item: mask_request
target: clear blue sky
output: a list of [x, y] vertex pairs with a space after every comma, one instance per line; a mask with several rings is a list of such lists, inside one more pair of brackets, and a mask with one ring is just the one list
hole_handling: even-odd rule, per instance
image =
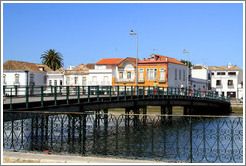
[[139, 59], [146, 58], [151, 54], [154, 53], [178, 59], [187, 59], [187, 54], [181, 53], [184, 48], [190, 52], [190, 58], [192, 63], [213, 66], [220, 66], [225, 65], [229, 62], [242, 68], [243, 66], [243, 4], [234, 3], [224, 4], [220, 3], [202, 4], [191, 4], [187, 3], [171, 4], [164, 3], [154, 4], [89, 4], [82, 3], [76, 4], [60, 4], [56, 3], [52, 4], [44, 4], [40, 3], [32, 4], [5, 4], [3, 6], [3, 63], [7, 60], [15, 60], [38, 63], [41, 63], [40, 56], [45, 50], [51, 49], [55, 49], [63, 54], [64, 60], [64, 67], [71, 65], [76, 66], [80, 64], [94, 63], [100, 60], [101, 58], [136, 57], [136, 36], [129, 35], [130, 28], [139, 33]]

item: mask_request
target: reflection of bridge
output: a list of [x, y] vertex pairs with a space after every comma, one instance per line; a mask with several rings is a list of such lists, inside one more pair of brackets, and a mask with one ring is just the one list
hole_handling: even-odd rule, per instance
[[[125, 108], [125, 112], [141, 113], [146, 114], [146, 106], [161, 106], [161, 114], [172, 114], [172, 106], [182, 106], [184, 109], [184, 114], [226, 114], [231, 112], [230, 103], [227, 99], [212, 92], [205, 92], [176, 88], [157, 88], [155, 91], [153, 87], [132, 87], [106, 86], [102, 87], [96, 86], [68, 86], [46, 87], [41, 86], [29, 87], [20, 87], [14, 86], [12, 87], [4, 87], [4, 93], [6, 95], [3, 107], [5, 111], [10, 110], [34, 110], [43, 109], [61, 110], [62, 106], [73, 108], [71, 109], [65, 109], [71, 112], [98, 111], [103, 110], [107, 113], [107, 109], [114, 108]], [[75, 106], [77, 107], [70, 107]]]

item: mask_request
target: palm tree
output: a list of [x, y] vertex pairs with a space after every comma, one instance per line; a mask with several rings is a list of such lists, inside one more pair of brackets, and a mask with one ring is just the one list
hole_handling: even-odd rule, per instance
[[40, 59], [42, 59], [42, 63], [46, 65], [51, 68], [51, 69], [55, 71], [55, 70], [60, 68], [63, 67], [64, 63], [63, 65], [63, 57], [61, 53], [59, 52], [55, 52], [57, 51], [53, 49], [49, 49], [49, 50], [44, 51], [44, 54], [42, 54]]

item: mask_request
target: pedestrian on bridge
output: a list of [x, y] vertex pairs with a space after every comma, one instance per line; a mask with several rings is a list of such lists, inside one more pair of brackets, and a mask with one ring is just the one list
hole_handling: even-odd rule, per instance
[[155, 80], [154, 87], [154, 93], [157, 94], [157, 91], [158, 85]]

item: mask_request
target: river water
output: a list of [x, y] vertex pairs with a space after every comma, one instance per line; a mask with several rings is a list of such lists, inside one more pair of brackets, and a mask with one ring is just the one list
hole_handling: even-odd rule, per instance
[[119, 157], [137, 159], [156, 160], [176, 162], [213, 163], [243, 163], [243, 118], [230, 116], [228, 117], [223, 116], [219, 117], [175, 116], [147, 115], [130, 115], [90, 114], [83, 114], [31, 113], [4, 113], [4, 149], [27, 151], [42, 151], [49, 150], [51, 153], [74, 154], [89, 156]]

